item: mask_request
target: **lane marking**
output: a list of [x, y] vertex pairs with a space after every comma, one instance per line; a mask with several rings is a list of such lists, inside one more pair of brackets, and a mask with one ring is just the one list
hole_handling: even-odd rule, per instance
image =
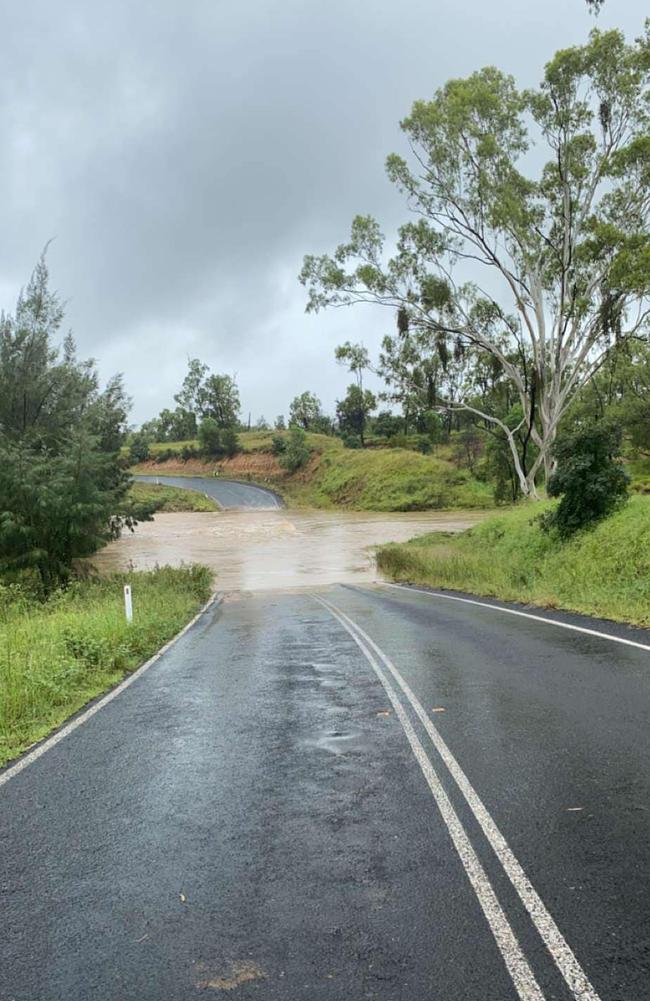
[[4, 785], [79, 727], [85, 723], [131, 685], [155, 663], [186, 633], [192, 628], [205, 612], [209, 610], [213, 604], [218, 603], [219, 596], [216, 592], [192, 619], [148, 660], [100, 699], [33, 749], [25, 754], [12, 766], [0, 773], [0, 788]]
[[438, 730], [424, 709], [421, 703], [394, 664], [365, 631], [341, 610], [323, 600], [323, 604], [338, 612], [339, 616], [350, 624], [349, 632], [355, 631], [377, 656], [393, 676], [414, 710], [443, 761], [463, 795], [522, 902], [561, 974], [575, 998], [581, 1001], [601, 1001], [570, 947], [500, 831], [498, 827]]
[[405, 733], [415, 757], [422, 771], [450, 835], [451, 839], [497, 944], [499, 950], [521, 1001], [544, 1001], [544, 996], [526, 959], [517, 939], [484, 869], [454, 808], [449, 799], [428, 756], [416, 734], [395, 690], [369, 648], [344, 620], [342, 612], [315, 594], [314, 599], [320, 602], [351, 636], [370, 664], [385, 690]]
[[428, 591], [413, 587], [382, 581], [381, 585], [385, 587], [391, 587], [407, 593], [416, 593], [425, 595], [431, 598], [442, 598], [447, 600], [461, 602], [525, 618], [604, 639], [647, 651], [650, 651], [650, 645], [588, 628], [511, 608], [504, 607], [480, 600], [461, 597], [436, 591]]

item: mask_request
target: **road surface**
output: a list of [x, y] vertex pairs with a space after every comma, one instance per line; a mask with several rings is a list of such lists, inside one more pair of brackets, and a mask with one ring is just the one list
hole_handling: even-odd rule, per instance
[[267, 510], [281, 508], [283, 504], [279, 496], [270, 490], [247, 483], [222, 479], [218, 477], [182, 477], [147, 475], [135, 475], [134, 480], [146, 482], [155, 482], [164, 485], [199, 491], [214, 499], [223, 509], [262, 509]]
[[[644, 633], [615, 628], [623, 642], [477, 604], [379, 585], [233, 596], [211, 610], [132, 685], [17, 774], [5, 773], [0, 790], [1, 998], [19, 1001], [179, 1001], [204, 995], [284, 1001], [551, 1001], [642, 1001], [650, 996], [650, 653]], [[610, 627], [575, 617], [559, 617], [593, 631]]]

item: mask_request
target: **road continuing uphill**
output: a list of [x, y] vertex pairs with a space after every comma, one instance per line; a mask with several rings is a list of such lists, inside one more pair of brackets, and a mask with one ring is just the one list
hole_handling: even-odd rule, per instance
[[214, 499], [224, 509], [259, 509], [269, 510], [281, 508], [283, 504], [279, 496], [270, 490], [247, 483], [222, 479], [218, 477], [185, 477], [137, 475], [133, 478], [138, 481], [159, 483], [164, 485], [199, 491]]
[[[286, 1001], [599, 1001], [642, 1001], [650, 996], [650, 730], [650, 653], [647, 649], [435, 595], [379, 585], [237, 595], [212, 608], [162, 658], [110, 703], [0, 787], [1, 997], [15, 1001], [177, 1001], [199, 995]], [[621, 629], [620, 636], [644, 645], [644, 634]]]

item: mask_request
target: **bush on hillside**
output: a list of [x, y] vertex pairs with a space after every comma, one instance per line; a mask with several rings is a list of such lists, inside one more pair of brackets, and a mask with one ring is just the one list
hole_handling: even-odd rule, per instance
[[285, 451], [279, 456], [279, 464], [289, 472], [293, 473], [306, 464], [310, 457], [310, 452], [305, 431], [297, 426], [292, 426], [289, 432], [288, 440]]
[[273, 435], [272, 440], [271, 449], [273, 456], [279, 456], [286, 452], [287, 445], [286, 440], [284, 435], [278, 433]]
[[548, 496], [561, 498], [557, 508], [543, 516], [543, 525], [546, 529], [555, 528], [563, 539], [607, 517], [627, 501], [629, 478], [621, 464], [621, 430], [605, 421], [584, 426], [565, 434], [558, 440], [555, 450], [557, 466], [547, 485]]

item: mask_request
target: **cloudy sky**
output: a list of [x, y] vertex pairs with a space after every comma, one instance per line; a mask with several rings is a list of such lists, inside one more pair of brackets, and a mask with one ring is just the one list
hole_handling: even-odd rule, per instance
[[[537, 82], [544, 62], [558, 48], [584, 40], [593, 22], [582, 0], [327, 0], [57, 0], [24, 0], [2, 6], [3, 64], [0, 87], [0, 306], [9, 310], [47, 239], [55, 238], [48, 255], [53, 283], [68, 302], [67, 318], [83, 355], [97, 357], [103, 377], [121, 370], [134, 401], [133, 421], [141, 422], [171, 403], [190, 356], [198, 356], [215, 370], [237, 374], [245, 412], [273, 419], [296, 393], [310, 388], [330, 410], [348, 380], [333, 358], [336, 343], [357, 339], [376, 350], [389, 318], [367, 306], [306, 316], [304, 292], [296, 279], [304, 252], [325, 252], [345, 238], [354, 213], [374, 213], [388, 232], [405, 217], [400, 200], [384, 177], [385, 154], [405, 149], [398, 124], [416, 98], [426, 98], [450, 76], [462, 76], [485, 64], [497, 64], [528, 86]], [[600, 26], [619, 25], [632, 37], [640, 32], [647, 7], [645, 0], [606, 0]]]

